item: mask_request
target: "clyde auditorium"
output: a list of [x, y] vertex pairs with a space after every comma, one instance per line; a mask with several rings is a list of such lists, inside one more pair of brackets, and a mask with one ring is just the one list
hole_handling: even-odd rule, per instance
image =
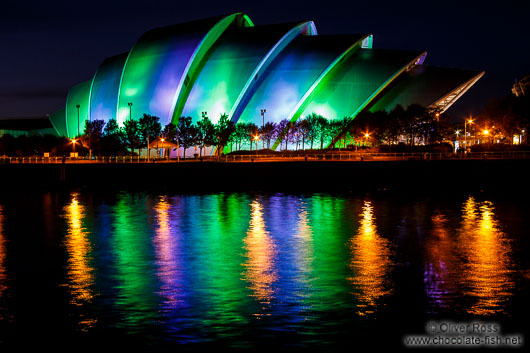
[[445, 111], [471, 87], [485, 72], [429, 66], [424, 64], [427, 53], [423, 51], [372, 49], [373, 34], [319, 35], [315, 24], [311, 21], [255, 26], [250, 18], [242, 12], [228, 15], [153, 29], [143, 34], [129, 51], [103, 60], [92, 78], [73, 87], [68, 92], [65, 107], [50, 116], [50, 121], [59, 135], [73, 137], [84, 130], [85, 120], [105, 120], [116, 119], [121, 126], [128, 118], [139, 119], [144, 113], [160, 117], [160, 124], [177, 123], [180, 116], [191, 116], [195, 123], [205, 111], [214, 124], [222, 114], [227, 114], [233, 122], [252, 122], [261, 127], [262, 121], [261, 110], [266, 109], [265, 121], [277, 122], [286, 119], [293, 121], [314, 112], [330, 119], [354, 118], [363, 110], [390, 110], [399, 103], [404, 107], [415, 103]]

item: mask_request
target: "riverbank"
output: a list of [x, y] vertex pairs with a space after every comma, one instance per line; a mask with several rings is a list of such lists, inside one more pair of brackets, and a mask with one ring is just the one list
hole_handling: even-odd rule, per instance
[[2, 183], [2, 189], [25, 188], [88, 187], [108, 188], [163, 189], [179, 191], [227, 191], [231, 190], [310, 191], [344, 191], [380, 189], [420, 191], [426, 189], [485, 189], [526, 191], [528, 183], [525, 171], [530, 164], [530, 160], [513, 159], [509, 160], [419, 160], [397, 161], [316, 161], [219, 163], [213, 162], [149, 163], [107, 164], [102, 163], [30, 164], [0, 164], [0, 172]]

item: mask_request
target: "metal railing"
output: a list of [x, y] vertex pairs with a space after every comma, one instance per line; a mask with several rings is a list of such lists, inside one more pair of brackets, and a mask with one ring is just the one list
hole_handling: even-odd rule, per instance
[[[401, 153], [337, 152], [303, 154], [297, 153], [282, 153], [265, 155], [261, 154], [234, 154], [230, 155], [194, 157], [165, 159], [155, 158], [150, 158], [149, 162], [154, 163], [173, 162], [200, 162], [205, 161], [231, 163], [246, 162], [268, 162], [307, 161], [393, 161], [416, 160], [467, 160], [490, 159], [530, 159], [530, 152], [524, 151], [514, 151], [512, 152], [469, 152], [464, 154], [424, 153]], [[5, 157], [0, 157], [0, 163], [7, 164], [50, 164], [75, 163], [148, 163], [147, 157], [131, 156], [103, 157], [96, 157], [89, 160], [87, 157], [64, 157], [60, 156], [48, 157]]]

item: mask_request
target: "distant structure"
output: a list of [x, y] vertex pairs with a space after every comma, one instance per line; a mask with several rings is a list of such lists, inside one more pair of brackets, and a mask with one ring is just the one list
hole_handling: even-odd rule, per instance
[[0, 118], [0, 136], [9, 135], [16, 137], [21, 136], [43, 135], [50, 134], [55, 135], [57, 132], [52, 125], [50, 119], [47, 117], [32, 117], [30, 118], [26, 117]]
[[520, 80], [515, 82], [512, 87], [512, 93], [517, 97], [521, 97], [526, 96], [529, 92], [530, 94], [530, 75], [526, 75]]
[[415, 103], [445, 111], [483, 76], [484, 72], [423, 65], [427, 54], [423, 51], [372, 49], [373, 37], [370, 33], [346, 35], [319, 35], [313, 21], [256, 26], [243, 12], [153, 29], [143, 34], [129, 51], [103, 60], [92, 78], [71, 88], [66, 99], [65, 108], [51, 115], [50, 119], [58, 134], [73, 137], [83, 132], [86, 120], [116, 120], [120, 126], [128, 119], [139, 120], [144, 113], [159, 117], [161, 124], [177, 123], [181, 116], [191, 116], [194, 122], [207, 115], [215, 124], [222, 114], [227, 114], [233, 122], [251, 122], [259, 126], [267, 122], [279, 122], [284, 119], [293, 122], [314, 112], [330, 120], [348, 118], [353, 119], [362, 111], [390, 110], [398, 104], [405, 106]]

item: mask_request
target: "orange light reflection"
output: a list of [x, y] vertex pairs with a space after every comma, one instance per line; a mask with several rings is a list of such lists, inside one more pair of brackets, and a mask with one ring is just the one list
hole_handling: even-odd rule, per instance
[[392, 265], [390, 257], [391, 257], [390, 243], [379, 235], [375, 224], [375, 218], [373, 212], [373, 207], [370, 201], [365, 201], [360, 216], [360, 226], [356, 235], [351, 238], [350, 243], [350, 248], [352, 259], [350, 264], [353, 274], [350, 280], [357, 289], [354, 293], [358, 300], [358, 314], [362, 316], [373, 314], [377, 309], [378, 303], [378, 299], [392, 292], [392, 288], [391, 284], [388, 280], [389, 271]]
[[[262, 304], [269, 305], [274, 294], [273, 284], [278, 278], [277, 271], [275, 267], [275, 258], [276, 252], [274, 243], [269, 233], [266, 229], [263, 217], [263, 206], [257, 201], [251, 202], [251, 215], [250, 224], [247, 235], [244, 239], [247, 261], [243, 264], [245, 268], [244, 278], [247, 280], [255, 298]], [[256, 316], [262, 316], [262, 314], [256, 314]]]
[[[94, 269], [91, 265], [91, 259], [90, 254], [92, 250], [91, 244], [88, 238], [88, 233], [83, 226], [83, 220], [85, 216], [85, 207], [78, 202], [78, 194], [73, 193], [71, 203], [65, 207], [65, 216], [68, 226], [68, 232], [65, 239], [65, 244], [68, 255], [67, 269], [69, 282], [69, 287], [72, 297], [71, 303], [77, 306], [82, 306], [92, 301], [94, 297], [93, 289], [94, 281]], [[93, 318], [81, 317], [80, 324], [84, 330], [95, 325], [96, 319]]]
[[460, 245], [467, 262], [462, 278], [467, 289], [467, 294], [473, 298], [474, 302], [468, 312], [478, 315], [489, 315], [503, 311], [504, 303], [512, 296], [514, 287], [514, 280], [512, 276], [511, 249], [509, 242], [495, 218], [493, 203], [486, 201], [477, 203], [471, 196], [463, 206], [463, 219], [461, 233]]

